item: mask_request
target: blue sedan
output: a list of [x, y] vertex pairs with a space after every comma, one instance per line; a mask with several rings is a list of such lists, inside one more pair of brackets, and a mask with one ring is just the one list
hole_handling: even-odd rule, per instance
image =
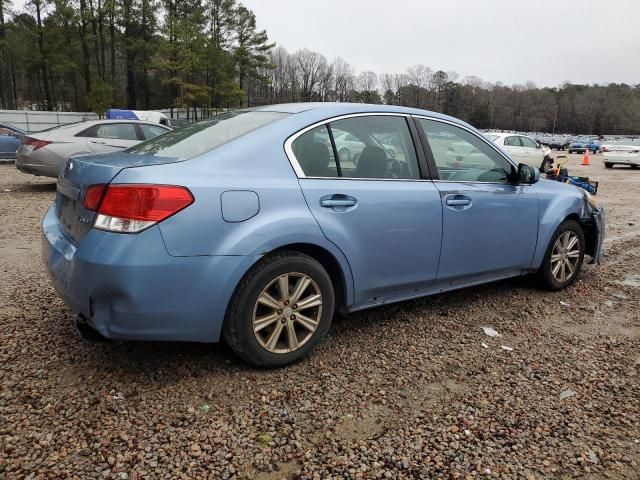
[[4, 123], [0, 123], [0, 158], [15, 158], [17, 150], [19, 148], [22, 136], [26, 134], [26, 132], [12, 125]]
[[[571, 185], [540, 179], [536, 168], [517, 163], [474, 128], [454, 118], [422, 110], [380, 105], [300, 103], [229, 112], [166, 134], [119, 153], [71, 158], [58, 179], [56, 200], [43, 219], [44, 260], [56, 291], [77, 316], [77, 324], [83, 335], [110, 339], [215, 342], [223, 338], [240, 357], [256, 365], [276, 368], [308, 356], [326, 334], [336, 311], [346, 313], [532, 273], [550, 290], [564, 289], [576, 280], [586, 255], [597, 264], [604, 235], [604, 213], [585, 192]], [[345, 140], [361, 143], [358, 156], [340, 156]], [[394, 155], [390, 157], [387, 145], [393, 145]]]

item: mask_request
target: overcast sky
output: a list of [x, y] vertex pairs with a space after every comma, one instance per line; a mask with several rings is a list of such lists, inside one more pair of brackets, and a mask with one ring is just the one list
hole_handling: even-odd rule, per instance
[[556, 86], [565, 81], [576, 83], [640, 83], [640, 0], [367, 0], [240, 0], [256, 13], [259, 27], [267, 29], [271, 39], [291, 52], [304, 47], [323, 53], [330, 60], [337, 56], [345, 58], [359, 71], [403, 72], [410, 66], [421, 63], [435, 70], [456, 71], [460, 76], [475, 75], [492, 82], [500, 81], [506, 84], [534, 81], [538, 86]]
[[[566, 81], [577, 83], [640, 83], [640, 0], [264, 0], [239, 0], [256, 13], [259, 27], [267, 30], [271, 40], [293, 52], [304, 47], [323, 53], [330, 60], [340, 55], [355, 67], [357, 71], [371, 70], [377, 73], [399, 73], [414, 65], [421, 63], [435, 70], [456, 71], [460, 76], [475, 75], [492, 82], [500, 81], [505, 84], [522, 83], [531, 80], [539, 86], [557, 86]], [[16, 7], [23, 5], [25, 0], [13, 0]]]

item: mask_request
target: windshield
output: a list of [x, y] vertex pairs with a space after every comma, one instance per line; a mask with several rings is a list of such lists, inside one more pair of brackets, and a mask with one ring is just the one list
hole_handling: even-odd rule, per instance
[[200, 122], [174, 130], [150, 140], [139, 144], [126, 151], [130, 153], [182, 159], [188, 159], [212, 150], [243, 135], [282, 118], [289, 114], [277, 112], [236, 111], [238, 112], [228, 112]]

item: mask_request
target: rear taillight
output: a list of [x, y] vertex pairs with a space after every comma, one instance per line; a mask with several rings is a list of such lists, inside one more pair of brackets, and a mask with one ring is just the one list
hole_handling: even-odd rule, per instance
[[87, 190], [83, 203], [86, 208], [98, 212], [93, 227], [102, 230], [125, 233], [137, 233], [177, 213], [191, 204], [195, 200], [187, 188], [181, 186], [134, 184], [124, 184], [122, 185], [93, 185]]
[[84, 197], [83, 204], [84, 208], [93, 211], [97, 211], [99, 205], [104, 193], [106, 186], [105, 184], [97, 184], [89, 187], [86, 192]]
[[29, 137], [24, 137], [24, 144], [33, 148], [33, 150], [36, 150], [52, 143], [51, 141], [41, 140]]

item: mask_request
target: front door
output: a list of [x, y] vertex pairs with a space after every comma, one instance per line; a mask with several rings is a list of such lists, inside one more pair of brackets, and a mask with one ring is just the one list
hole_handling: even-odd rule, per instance
[[[319, 126], [302, 134], [293, 141], [291, 149], [304, 174], [299, 181], [309, 207], [326, 237], [342, 250], [350, 265], [354, 278], [357, 306], [409, 296], [429, 286], [435, 281], [439, 259], [442, 228], [442, 212], [439, 192], [431, 181], [421, 177], [412, 136], [405, 116], [366, 115], [343, 119]], [[342, 138], [351, 143], [351, 148], [360, 151], [356, 156], [343, 154], [347, 146], [339, 143]], [[389, 152], [389, 142], [393, 143], [393, 157]], [[353, 141], [362, 142], [357, 147]]]
[[[512, 165], [485, 140], [469, 130], [433, 119], [419, 119], [418, 123], [425, 133], [439, 179], [434, 182], [441, 196], [443, 212], [443, 232], [441, 258], [437, 278], [438, 283], [468, 282], [478, 278], [516, 274], [530, 267], [536, 246], [539, 212], [538, 197], [532, 186], [511, 184]], [[453, 164], [449, 155], [450, 143], [467, 144], [470, 154]]]

